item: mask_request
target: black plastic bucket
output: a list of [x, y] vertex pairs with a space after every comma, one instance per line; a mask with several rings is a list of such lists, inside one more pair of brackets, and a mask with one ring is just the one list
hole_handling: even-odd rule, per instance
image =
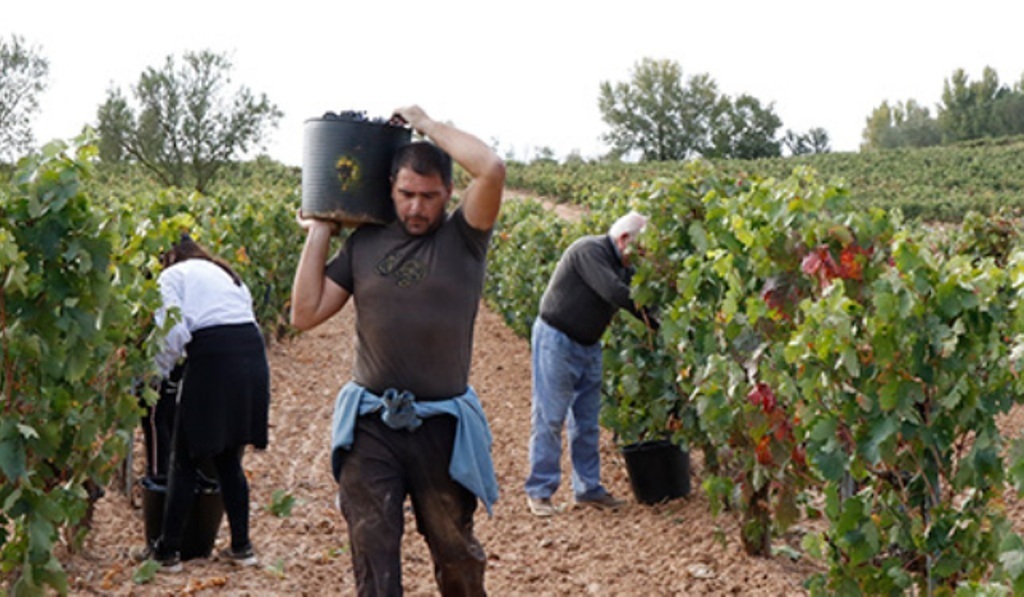
[[667, 440], [655, 440], [625, 445], [621, 449], [629, 476], [631, 488], [638, 502], [646, 504], [655, 504], [676, 498], [689, 496], [690, 490], [690, 466], [689, 453], [677, 445]]
[[[198, 484], [192, 507], [186, 516], [183, 529], [180, 553], [182, 560], [210, 557], [224, 513], [223, 504], [218, 484], [208, 480]], [[141, 480], [142, 490], [142, 505], [144, 520], [146, 542], [151, 545], [160, 535], [162, 531], [165, 501], [167, 492], [166, 479], [162, 477], [147, 476]]]
[[390, 194], [390, 170], [392, 158], [397, 148], [411, 141], [411, 129], [394, 125], [379, 119], [369, 120], [361, 112], [342, 112], [339, 116], [328, 112], [323, 118], [305, 120], [302, 180], [302, 209], [305, 216], [336, 221], [344, 225], [357, 225], [366, 223], [387, 224], [396, 218]]

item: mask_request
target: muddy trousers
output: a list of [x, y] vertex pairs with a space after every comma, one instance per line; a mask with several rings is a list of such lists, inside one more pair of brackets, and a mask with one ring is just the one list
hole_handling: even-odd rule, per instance
[[457, 423], [453, 417], [443, 415], [426, 418], [416, 431], [394, 430], [382, 422], [378, 413], [360, 417], [357, 423], [352, 450], [344, 454], [339, 480], [339, 502], [348, 526], [357, 590], [359, 596], [389, 596], [402, 594], [401, 569], [401, 541], [404, 529], [404, 505], [406, 495], [410, 496], [417, 529], [427, 542], [433, 561], [435, 578], [442, 596], [485, 595], [484, 578], [486, 559], [483, 549], [473, 533], [473, 518], [477, 505], [477, 496], [450, 478], [448, 471]]

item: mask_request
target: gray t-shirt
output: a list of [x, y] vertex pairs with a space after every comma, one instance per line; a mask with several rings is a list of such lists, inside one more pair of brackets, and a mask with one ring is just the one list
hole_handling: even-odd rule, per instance
[[339, 252], [326, 265], [326, 276], [351, 293], [356, 308], [356, 354], [354, 377], [356, 382], [379, 394], [390, 388], [410, 391], [420, 399], [440, 399], [462, 394], [467, 390], [472, 348], [473, 330], [483, 286], [487, 249], [492, 232], [475, 230], [466, 222], [461, 209], [455, 209], [437, 230], [424, 236], [409, 236], [398, 221], [384, 226], [362, 226], [349, 236]]
[[640, 319], [640, 314], [631, 298], [630, 284], [634, 269], [623, 265], [621, 258], [610, 237], [606, 235], [584, 236], [574, 241], [561, 257], [542, 297], [539, 315], [547, 323], [580, 344], [591, 345], [599, 341], [617, 310], [624, 309]]

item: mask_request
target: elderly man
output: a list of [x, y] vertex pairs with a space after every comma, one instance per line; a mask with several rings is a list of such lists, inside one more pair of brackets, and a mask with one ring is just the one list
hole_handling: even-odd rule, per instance
[[617, 220], [607, 234], [586, 236], [575, 241], [563, 254], [541, 300], [540, 311], [532, 329], [532, 382], [531, 433], [529, 443], [530, 472], [524, 486], [529, 508], [536, 516], [551, 516], [559, 510], [550, 499], [560, 485], [561, 433], [567, 417], [572, 467], [572, 484], [576, 503], [606, 509], [617, 509], [624, 502], [607, 491], [600, 481], [599, 431], [600, 390], [602, 382], [602, 352], [600, 339], [615, 314], [620, 308], [656, 327], [654, 319], [634, 305], [630, 295], [631, 260], [636, 250], [638, 237], [646, 224], [646, 217], [631, 211]]

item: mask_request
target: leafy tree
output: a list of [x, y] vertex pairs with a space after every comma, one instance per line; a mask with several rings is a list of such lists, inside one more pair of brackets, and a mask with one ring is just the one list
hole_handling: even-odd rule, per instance
[[993, 125], [1004, 135], [1019, 135], [1024, 134], [1024, 75], [1011, 92], [1005, 94], [994, 102], [992, 111]]
[[713, 146], [712, 137], [717, 123], [721, 121], [723, 114], [731, 108], [725, 97], [719, 94], [717, 85], [708, 74], [699, 74], [690, 78], [686, 90], [686, 102], [683, 117], [682, 127], [686, 135], [692, 144], [693, 152], [702, 155], [710, 155]]
[[645, 58], [634, 67], [631, 83], [616, 83], [602, 82], [600, 87], [599, 106], [604, 121], [611, 126], [611, 131], [603, 136], [604, 141], [611, 145], [611, 156], [617, 158], [637, 151], [643, 161], [658, 161], [681, 160], [694, 155], [703, 155], [712, 151], [711, 131], [720, 117], [723, 109], [717, 85], [706, 73], [690, 77], [684, 86], [682, 68], [674, 61]]
[[802, 155], [811, 154], [830, 153], [831, 151], [829, 135], [825, 129], [820, 127], [816, 127], [811, 129], [806, 133], [798, 133], [792, 130], [787, 130], [781, 142], [784, 145], [791, 155]]
[[106, 162], [122, 162], [128, 159], [129, 132], [134, 128], [134, 118], [127, 101], [118, 89], [108, 90], [108, 97], [105, 103], [101, 105], [98, 111], [98, 120], [100, 129], [102, 133], [97, 142], [100, 157]]
[[644, 161], [681, 160], [694, 151], [696, 139], [685, 130], [683, 125], [693, 113], [683, 83], [682, 69], [676, 62], [644, 58], [633, 68], [631, 83], [620, 82], [614, 85], [606, 81], [600, 84], [599, 108], [603, 119], [612, 129], [602, 138], [612, 146], [611, 154], [622, 156], [634, 151], [639, 152]]
[[681, 160], [694, 156], [733, 158], [755, 158], [781, 155], [780, 142], [774, 138], [781, 122], [770, 104], [766, 106], [752, 96], [742, 95], [734, 100], [719, 93], [718, 86], [708, 74], [693, 75], [684, 81], [682, 69], [676, 62], [644, 58], [633, 68], [630, 82], [602, 82], [600, 86], [599, 107], [603, 119], [612, 129], [602, 137], [611, 147], [611, 157], [618, 158], [631, 153], [638, 153], [642, 161], [660, 161]]
[[885, 149], [907, 147], [925, 147], [939, 145], [943, 139], [939, 124], [930, 114], [928, 108], [920, 105], [912, 99], [905, 102], [898, 102], [892, 106], [885, 102], [875, 109], [867, 120], [863, 135], [862, 150]]
[[1000, 135], [993, 116], [993, 109], [996, 101], [1008, 94], [1010, 90], [1000, 84], [996, 73], [991, 67], [985, 67], [981, 81], [971, 82], [963, 69], [956, 69], [951, 78], [945, 81], [942, 96], [942, 103], [939, 110], [938, 119], [942, 129], [943, 137], [946, 142], [953, 142]]
[[805, 135], [796, 132], [788, 128], [783, 137], [782, 142], [783, 146], [787, 149], [790, 155], [805, 155], [811, 153], [808, 141]]
[[809, 130], [807, 134], [812, 151], [812, 153], [820, 154], [821, 153], [831, 153], [830, 139], [826, 130], [821, 127], [814, 127]]
[[97, 111], [101, 159], [113, 162], [128, 160], [137, 161], [150, 171], [164, 184], [183, 188], [189, 185], [202, 192], [212, 182], [223, 165], [242, 156], [252, 148], [259, 146], [269, 129], [275, 127], [283, 114], [264, 94], [257, 96], [245, 86], [230, 91], [232, 65], [226, 56], [205, 50], [200, 52], [185, 52], [180, 68], [172, 56], [168, 56], [162, 68], [146, 68], [132, 91], [139, 110], [134, 109], [118, 88], [110, 90], [106, 101]]
[[931, 117], [928, 108], [920, 105], [915, 100], [908, 100], [897, 112], [897, 127], [902, 138], [902, 146], [913, 147], [922, 147], [935, 146], [941, 144], [941, 132], [937, 121]]
[[48, 60], [42, 56], [37, 48], [27, 46], [23, 38], [14, 34], [9, 42], [0, 38], [0, 160], [14, 161], [17, 157], [28, 150], [33, 142], [31, 123], [32, 116], [38, 109], [38, 95], [46, 89], [49, 66]]
[[741, 159], [753, 159], [769, 157], [777, 157], [781, 155], [781, 142], [775, 139], [776, 133], [781, 125], [781, 120], [774, 112], [771, 104], [763, 107], [759, 100], [749, 95], [743, 94], [734, 101], [726, 97], [720, 98], [716, 121], [712, 127], [712, 146], [703, 155], [710, 157]]
[[894, 146], [892, 139], [895, 135], [894, 130], [894, 120], [893, 111], [886, 100], [880, 105], [875, 108], [867, 118], [865, 127], [862, 133], [862, 150], [868, 150], [889, 148]]

